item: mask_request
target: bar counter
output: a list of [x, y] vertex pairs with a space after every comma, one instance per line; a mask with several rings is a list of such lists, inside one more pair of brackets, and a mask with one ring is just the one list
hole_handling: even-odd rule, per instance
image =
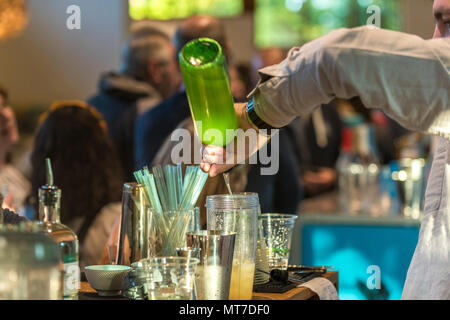
[[[318, 295], [308, 288], [304, 287], [296, 287], [284, 293], [254, 293], [252, 300], [319, 300]], [[129, 300], [126, 298], [121, 296], [111, 297], [102, 297], [98, 295], [94, 289], [90, 286], [88, 282], [84, 281], [81, 282], [79, 298], [81, 300], [119, 300]], [[331, 281], [338, 291], [338, 283], [339, 277], [337, 271], [328, 271], [321, 276]]]

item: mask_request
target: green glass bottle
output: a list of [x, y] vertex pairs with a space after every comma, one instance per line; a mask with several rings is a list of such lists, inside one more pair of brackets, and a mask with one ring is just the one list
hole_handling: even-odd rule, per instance
[[180, 70], [181, 69], [192, 116], [197, 134], [202, 142], [209, 145], [224, 146], [230, 142], [234, 137], [235, 131], [238, 127], [238, 120], [234, 108], [234, 101], [231, 92], [230, 82], [225, 59], [221, 46], [214, 40], [207, 38], [199, 38], [188, 43], [184, 46], [179, 55]]

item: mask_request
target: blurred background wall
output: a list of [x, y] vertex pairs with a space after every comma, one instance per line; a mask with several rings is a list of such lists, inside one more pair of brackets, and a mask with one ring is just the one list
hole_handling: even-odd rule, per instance
[[[119, 61], [121, 43], [126, 35], [131, 22], [128, 12], [128, 2], [124, 0], [57, 0], [30, 0], [28, 4], [30, 20], [28, 26], [19, 36], [0, 42], [0, 83], [10, 89], [11, 103], [18, 112], [43, 109], [53, 100], [71, 98], [84, 99], [95, 92], [99, 73], [116, 69]], [[253, 13], [246, 11], [241, 16], [224, 19], [234, 53], [234, 61], [249, 63], [255, 53], [253, 42]], [[427, 38], [432, 36], [434, 23], [431, 13], [432, 1], [428, 0], [401, 0], [402, 30]], [[67, 7], [73, 4], [81, 6], [82, 30], [67, 30], [66, 21], [69, 16], [66, 12]], [[175, 29], [179, 20], [154, 21], [155, 25], [159, 26], [171, 34]]]

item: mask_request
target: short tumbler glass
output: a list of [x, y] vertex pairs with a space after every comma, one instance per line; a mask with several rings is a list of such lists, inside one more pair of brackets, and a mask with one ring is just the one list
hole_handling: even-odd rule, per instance
[[141, 259], [142, 266], [146, 276], [148, 293], [148, 300], [190, 300], [194, 289], [195, 273], [199, 259], [195, 258], [177, 257], [154, 257], [154, 258]]

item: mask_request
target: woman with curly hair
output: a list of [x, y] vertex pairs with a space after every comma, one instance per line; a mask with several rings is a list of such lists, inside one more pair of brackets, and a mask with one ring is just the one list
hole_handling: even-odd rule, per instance
[[[61, 222], [71, 228], [78, 235], [80, 246], [80, 265], [85, 266], [98, 263], [114, 222], [120, 214], [121, 210], [120, 202], [121, 198], [121, 170], [117, 155], [108, 137], [105, 122], [97, 111], [83, 102], [79, 101], [67, 101], [54, 104], [41, 118], [31, 158], [32, 166], [31, 182], [32, 186], [32, 197], [36, 199], [40, 187], [46, 184], [45, 158], [51, 158], [54, 178], [54, 184], [62, 190], [61, 207]], [[34, 199], [34, 207], [37, 214], [38, 203]]]

